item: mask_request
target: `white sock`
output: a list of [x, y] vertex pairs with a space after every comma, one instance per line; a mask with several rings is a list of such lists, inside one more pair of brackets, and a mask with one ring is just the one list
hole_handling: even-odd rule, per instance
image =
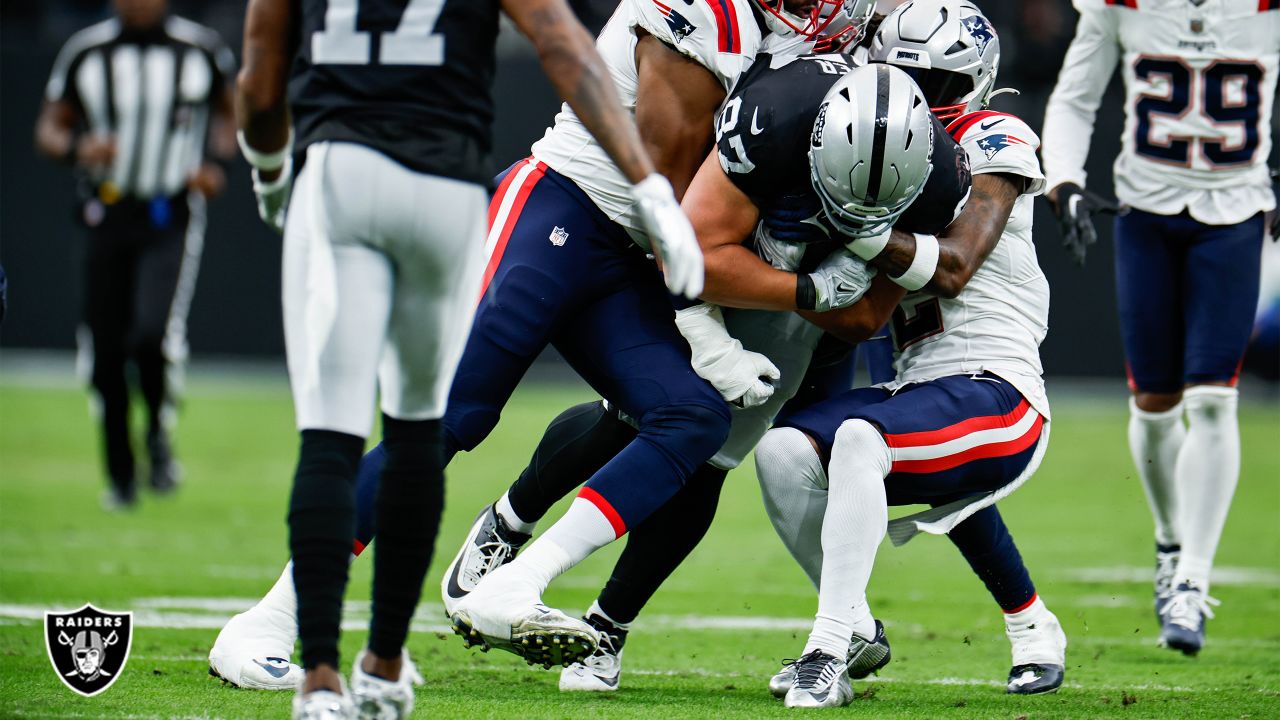
[[508, 491], [504, 493], [495, 505], [496, 512], [508, 528], [518, 533], [531, 535], [536, 527], [536, 522], [527, 522], [518, 515], [511, 504]]
[[805, 434], [799, 429], [784, 427], [768, 431], [754, 449], [757, 473], [766, 510], [776, 532], [815, 587], [819, 587], [822, 568], [822, 550], [821, 535], [823, 518], [827, 507], [828, 478], [820, 458]]
[[892, 466], [891, 452], [880, 433], [865, 420], [849, 420], [837, 432], [830, 465], [830, 488], [822, 532], [823, 559], [817, 616], [804, 652], [820, 649], [842, 659], [847, 655], [852, 633], [867, 638], [875, 636], [874, 622], [867, 606], [866, 593], [877, 549], [887, 530], [887, 504], [884, 482]]
[[1004, 613], [1005, 625], [1010, 628], [1020, 628], [1035, 623], [1047, 610], [1047, 606], [1037, 594], [1030, 605], [1020, 611], [1011, 613]]
[[288, 616], [291, 625], [295, 625], [297, 596], [293, 580], [293, 564], [290, 560], [286, 565], [282, 574], [265, 596], [258, 602], [258, 607], [269, 610], [274, 613], [280, 613]]
[[1155, 538], [1157, 543], [1168, 546], [1180, 544], [1178, 517], [1178, 491], [1175, 474], [1179, 452], [1186, 437], [1186, 428], [1183, 422], [1183, 407], [1181, 403], [1166, 412], [1149, 412], [1139, 409], [1135, 400], [1131, 397], [1128, 433], [1130, 450], [1150, 507], [1155, 525]]
[[542, 591], [556, 577], [582, 561], [596, 550], [614, 541], [618, 537], [611, 523], [596, 505], [582, 497], [577, 497], [564, 515], [516, 558], [510, 566], [523, 569]]
[[1240, 468], [1240, 442], [1237, 417], [1238, 392], [1235, 388], [1202, 385], [1189, 388], [1183, 393], [1188, 421], [1187, 437], [1178, 456], [1176, 478], [1181, 507], [1179, 522], [1182, 538], [1182, 549], [1174, 581], [1175, 586], [1188, 581], [1207, 593], [1209, 588], [1210, 571], [1238, 480]]

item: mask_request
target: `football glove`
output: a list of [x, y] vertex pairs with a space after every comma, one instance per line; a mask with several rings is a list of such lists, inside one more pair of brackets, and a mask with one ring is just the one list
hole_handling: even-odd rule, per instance
[[658, 255], [662, 264], [666, 284], [671, 293], [695, 300], [701, 293], [704, 283], [704, 266], [703, 255], [693, 228], [681, 208], [667, 179], [655, 173], [632, 187], [632, 193], [640, 213], [640, 218], [649, 236], [653, 249]]
[[831, 253], [809, 277], [813, 282], [815, 292], [813, 310], [820, 312], [846, 307], [859, 301], [869, 288], [876, 273], [875, 268], [871, 267], [847, 249], [841, 248]]
[[757, 255], [776, 269], [788, 272], [797, 272], [806, 250], [807, 246], [776, 237], [764, 222], [758, 224], [754, 237], [754, 242]]
[[292, 187], [292, 159], [287, 159], [277, 179], [270, 181], [263, 181], [260, 176], [260, 170], [252, 169], [253, 190], [257, 201], [258, 214], [267, 225], [278, 233], [283, 234], [286, 214]]
[[1115, 213], [1118, 209], [1115, 203], [1107, 200], [1072, 183], [1063, 183], [1057, 187], [1056, 202], [1050, 203], [1063, 237], [1063, 246], [1078, 264], [1083, 267], [1088, 248], [1098, 240], [1093, 221], [1093, 215], [1100, 212]]
[[730, 336], [724, 324], [722, 313], [718, 306], [702, 303], [677, 311], [676, 316], [677, 327], [688, 342], [692, 351], [691, 364], [696, 373], [716, 388], [727, 402], [739, 408], [750, 408], [765, 403], [772, 395], [780, 375], [778, 368], [764, 355], [744, 349], [739, 341]]

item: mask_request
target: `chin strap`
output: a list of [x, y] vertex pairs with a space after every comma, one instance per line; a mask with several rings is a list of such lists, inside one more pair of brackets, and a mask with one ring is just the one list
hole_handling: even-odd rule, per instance
[[1020, 91], [1013, 88], [1001, 88], [993, 91], [987, 98], [987, 105], [989, 106], [992, 99], [1003, 94], [1010, 94], [1016, 96], [1020, 96]]

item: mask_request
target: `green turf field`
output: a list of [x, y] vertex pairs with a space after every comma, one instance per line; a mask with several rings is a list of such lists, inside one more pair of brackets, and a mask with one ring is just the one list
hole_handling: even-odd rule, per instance
[[[136, 513], [110, 516], [100, 509], [96, 445], [83, 393], [72, 388], [23, 389], [24, 377], [0, 375], [0, 718], [286, 718], [290, 696], [225, 688], [206, 674], [205, 656], [221, 622], [269, 588], [286, 558], [284, 512], [296, 441], [284, 383], [193, 382], [176, 444], [187, 471], [185, 487], [172, 498], [146, 497]], [[882, 547], [872, 587], [872, 606], [888, 625], [895, 659], [879, 676], [856, 684], [858, 700], [832, 715], [886, 718], [1277, 718], [1280, 710], [1280, 410], [1252, 405], [1243, 412], [1244, 472], [1218, 561], [1222, 573], [1212, 593], [1223, 601], [1201, 657], [1191, 660], [1156, 647], [1147, 567], [1151, 560], [1150, 521], [1126, 451], [1124, 397], [1102, 403], [1058, 402], [1051, 450], [1038, 476], [1001, 506], [1046, 601], [1063, 622], [1069, 637], [1067, 684], [1058, 695], [1023, 699], [1002, 694], [1009, 658], [1000, 613], [947, 540], [924, 536], [904, 548]], [[750, 466], [731, 474], [716, 524], [703, 544], [642, 616], [627, 645], [622, 691], [610, 696], [565, 696], [556, 691], [557, 673], [527, 668], [514, 656], [467, 651], [445, 628], [437, 594], [438, 578], [478, 507], [496, 497], [521, 467], [545, 424], [560, 408], [589, 396], [581, 389], [534, 387], [520, 392], [491, 440], [449, 468], [449, 503], [437, 560], [409, 646], [428, 682], [418, 693], [417, 717], [462, 718], [752, 718], [787, 714], [764, 687], [780, 658], [800, 652], [816, 600], [764, 517]], [[47, 608], [76, 608], [88, 600], [105, 609], [136, 611], [131, 660], [115, 686], [93, 699], [75, 696], [56, 679], [44, 649], [40, 613]], [[549, 604], [580, 610], [590, 603], [617, 554], [612, 547], [559, 580], [545, 598]], [[348, 618], [356, 628], [366, 616], [369, 562], [356, 562]], [[363, 630], [344, 634], [344, 663], [360, 645]]]

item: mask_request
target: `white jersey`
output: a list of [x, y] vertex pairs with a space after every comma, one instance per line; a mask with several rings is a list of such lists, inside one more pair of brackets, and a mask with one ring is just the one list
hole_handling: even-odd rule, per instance
[[1040, 139], [1021, 119], [1004, 113], [985, 111], [963, 115], [947, 128], [967, 152], [972, 174], [1003, 173], [1024, 177], [1027, 181], [1023, 195], [1017, 199], [999, 242], [956, 298], [948, 299], [922, 293], [910, 293], [893, 313], [892, 330], [898, 352], [896, 360], [897, 379], [892, 387], [955, 375], [991, 372], [1010, 382], [1046, 420], [1050, 416], [1038, 348], [1048, 331], [1049, 285], [1039, 266], [1032, 240], [1033, 198], [1044, 190], [1045, 182], [1035, 153]]
[[1175, 215], [1186, 209], [1195, 219], [1208, 224], [1236, 224], [1275, 205], [1265, 164], [1271, 148], [1271, 124], [1280, 60], [1280, 1], [1259, 0], [1073, 0], [1081, 19], [1046, 111], [1043, 158], [1050, 188], [1069, 181], [1085, 187], [1085, 167], [1096, 111], [1116, 65], [1120, 64], [1126, 92], [1126, 119], [1121, 152], [1114, 165], [1116, 194], [1121, 203], [1156, 214]]
[[[761, 34], [748, 0], [623, 0], [597, 40], [598, 49], [610, 71], [624, 106], [634, 114], [637, 99], [638, 79], [635, 55], [637, 27], [708, 69], [727, 90], [760, 50]], [[576, 183], [610, 219], [622, 225], [643, 248], [649, 245], [632, 198], [629, 182], [566, 103], [556, 117], [553, 126], [532, 148], [533, 156]]]

